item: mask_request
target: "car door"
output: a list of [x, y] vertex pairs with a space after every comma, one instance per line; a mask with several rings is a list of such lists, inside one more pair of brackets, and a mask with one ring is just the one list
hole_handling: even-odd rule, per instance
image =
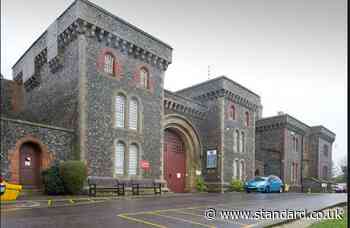
[[279, 183], [278, 179], [274, 178], [271, 178], [271, 191], [279, 191], [280, 186]]

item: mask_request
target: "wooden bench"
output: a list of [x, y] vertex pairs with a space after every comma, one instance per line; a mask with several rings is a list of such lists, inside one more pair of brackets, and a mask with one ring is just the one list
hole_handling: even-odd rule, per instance
[[139, 180], [131, 180], [130, 182], [132, 190], [132, 194], [135, 195], [139, 195], [139, 190], [142, 189], [152, 189], [154, 190], [154, 194], [161, 194], [162, 183], [163, 182], [151, 179], [141, 179]]
[[117, 193], [119, 197], [121, 195], [125, 195], [125, 185], [124, 183], [119, 181], [117, 178], [109, 177], [89, 176], [88, 178], [89, 192], [89, 196], [96, 196], [97, 191], [105, 191], [116, 193]]

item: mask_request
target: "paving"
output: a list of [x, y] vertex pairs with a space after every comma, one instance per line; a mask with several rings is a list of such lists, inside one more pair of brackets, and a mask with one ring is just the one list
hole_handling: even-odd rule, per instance
[[166, 228], [179, 227], [183, 228], [190, 227], [262, 227], [276, 223], [283, 221], [282, 220], [245, 218], [222, 217], [220, 212], [227, 209], [246, 210], [254, 212], [264, 210], [294, 210], [307, 209], [309, 212], [318, 210], [347, 201], [347, 194], [309, 194], [299, 193], [265, 194], [227, 193], [222, 194], [218, 193], [201, 193], [199, 194], [181, 194], [162, 196], [153, 196], [134, 198], [130, 197], [122, 198], [114, 198], [110, 197], [102, 198], [85, 198], [85, 200], [80, 201], [76, 199], [70, 202], [65, 199], [59, 204], [54, 203], [50, 206], [35, 207], [13, 210], [2, 208], [1, 212], [1, 227], [62, 227], [66, 228], [73, 227], [102, 227], [106, 228], [111, 227], [123, 227], [127, 228], [136, 227], [151, 227]]

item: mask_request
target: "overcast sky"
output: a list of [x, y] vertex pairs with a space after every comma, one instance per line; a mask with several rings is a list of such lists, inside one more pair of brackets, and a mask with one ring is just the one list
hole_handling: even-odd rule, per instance
[[[276, 115], [278, 111], [283, 111], [310, 125], [323, 125], [337, 134], [333, 149], [333, 159], [338, 160], [347, 155], [347, 0], [341, 0], [223, 0], [218, 1], [200, 0], [142, 0], [91, 0], [96, 4], [160, 39], [173, 47], [173, 61], [166, 73], [165, 88], [174, 91], [208, 79], [208, 65], [210, 65], [211, 78], [221, 75], [225, 75], [260, 95], [262, 100], [264, 117]], [[1, 73], [7, 78], [11, 78], [11, 67], [32, 43], [73, 1], [69, 0], [52, 1], [42, 0], [1, 0]]]

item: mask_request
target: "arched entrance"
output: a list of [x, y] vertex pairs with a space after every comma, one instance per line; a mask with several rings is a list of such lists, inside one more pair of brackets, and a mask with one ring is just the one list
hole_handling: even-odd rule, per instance
[[31, 142], [29, 142], [22, 144], [20, 148], [19, 169], [20, 184], [27, 188], [35, 188], [39, 186], [40, 185], [41, 155], [41, 151], [39, 145]]
[[163, 176], [167, 183], [169, 189], [174, 192], [188, 192], [195, 191], [195, 187], [196, 171], [201, 171], [201, 144], [197, 132], [191, 123], [183, 116], [175, 114], [171, 114], [166, 116], [165, 116], [163, 128], [164, 135], [163, 154], [162, 158], [163, 160]]

